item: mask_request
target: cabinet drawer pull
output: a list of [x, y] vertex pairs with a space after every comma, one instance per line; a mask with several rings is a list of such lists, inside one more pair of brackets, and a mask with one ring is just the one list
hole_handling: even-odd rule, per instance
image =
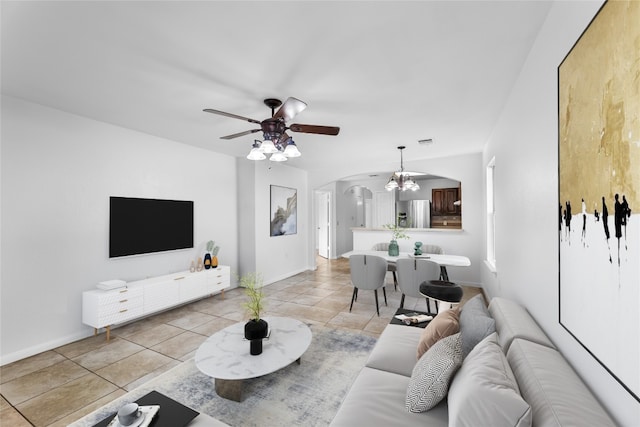
[[186, 277], [185, 276], [182, 276], [174, 278], [175, 281], [182, 280]]
[[124, 290], [120, 290], [119, 293], [124, 293], [128, 292], [128, 289], [122, 289]]
[[121, 313], [123, 313], [128, 311], [128, 309], [124, 309], [119, 311]]
[[123, 303], [128, 302], [128, 299], [123, 299], [125, 300], [121, 300], [118, 302]]

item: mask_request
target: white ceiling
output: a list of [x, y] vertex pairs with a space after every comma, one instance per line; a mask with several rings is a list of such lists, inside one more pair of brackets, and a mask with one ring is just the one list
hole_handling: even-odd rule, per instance
[[[309, 104], [292, 122], [341, 127], [338, 137], [292, 133], [304, 156], [289, 161], [291, 165], [311, 171], [349, 163], [399, 159], [397, 145], [406, 145], [404, 161], [482, 151], [551, 4], [545, 1], [433, 1], [231, 2], [209, 1], [15, 2], [1, 1], [1, 73], [2, 93], [123, 127], [236, 156], [246, 156], [256, 133], [229, 141], [218, 137], [254, 128], [251, 123], [201, 112], [208, 107], [260, 120], [271, 116], [262, 99], [296, 97]], [[436, 144], [421, 147], [416, 141], [432, 137]]]

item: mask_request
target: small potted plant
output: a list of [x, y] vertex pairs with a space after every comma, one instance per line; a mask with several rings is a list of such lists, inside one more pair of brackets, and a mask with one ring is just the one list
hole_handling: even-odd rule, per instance
[[262, 353], [262, 339], [267, 336], [268, 328], [268, 323], [260, 317], [264, 307], [264, 294], [262, 290], [262, 279], [260, 274], [251, 272], [244, 275], [240, 278], [239, 283], [241, 287], [245, 288], [245, 293], [249, 299], [244, 304], [249, 320], [245, 325], [244, 331], [246, 339], [250, 341], [250, 355], [258, 355]]
[[405, 228], [400, 227], [396, 224], [386, 224], [382, 226], [392, 231], [392, 239], [389, 245], [388, 252], [389, 256], [399, 256], [399, 247], [397, 241], [399, 239], [408, 239], [409, 237], [405, 232]]

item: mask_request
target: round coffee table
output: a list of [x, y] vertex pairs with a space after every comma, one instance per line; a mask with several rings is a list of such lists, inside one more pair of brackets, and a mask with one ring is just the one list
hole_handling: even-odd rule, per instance
[[274, 372], [287, 366], [295, 361], [299, 364], [301, 356], [309, 347], [312, 337], [311, 331], [307, 325], [295, 319], [280, 317], [267, 317], [263, 319], [269, 323], [270, 337], [263, 341], [263, 352], [259, 355], [254, 356], [249, 353], [250, 342], [244, 338], [244, 322], [232, 325], [212, 335], [197, 350], [195, 356], [195, 363], [200, 371], [214, 378], [216, 393], [220, 396], [231, 400], [242, 401], [242, 386], [244, 380], [261, 376]]

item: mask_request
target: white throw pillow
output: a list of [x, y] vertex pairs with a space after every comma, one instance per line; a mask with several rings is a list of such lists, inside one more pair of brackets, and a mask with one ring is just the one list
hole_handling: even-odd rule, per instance
[[436, 406], [447, 394], [450, 382], [453, 376], [462, 363], [462, 354], [460, 332], [441, 339], [432, 346], [420, 359], [414, 367], [407, 391], [406, 402], [406, 409], [411, 412], [424, 412]]
[[460, 427], [484, 425], [495, 427], [511, 426], [524, 427], [530, 427], [532, 423], [532, 412], [530, 406], [520, 395], [516, 380], [507, 360], [498, 343], [497, 334], [493, 333], [477, 344], [465, 359], [451, 384], [448, 397], [449, 427]]

